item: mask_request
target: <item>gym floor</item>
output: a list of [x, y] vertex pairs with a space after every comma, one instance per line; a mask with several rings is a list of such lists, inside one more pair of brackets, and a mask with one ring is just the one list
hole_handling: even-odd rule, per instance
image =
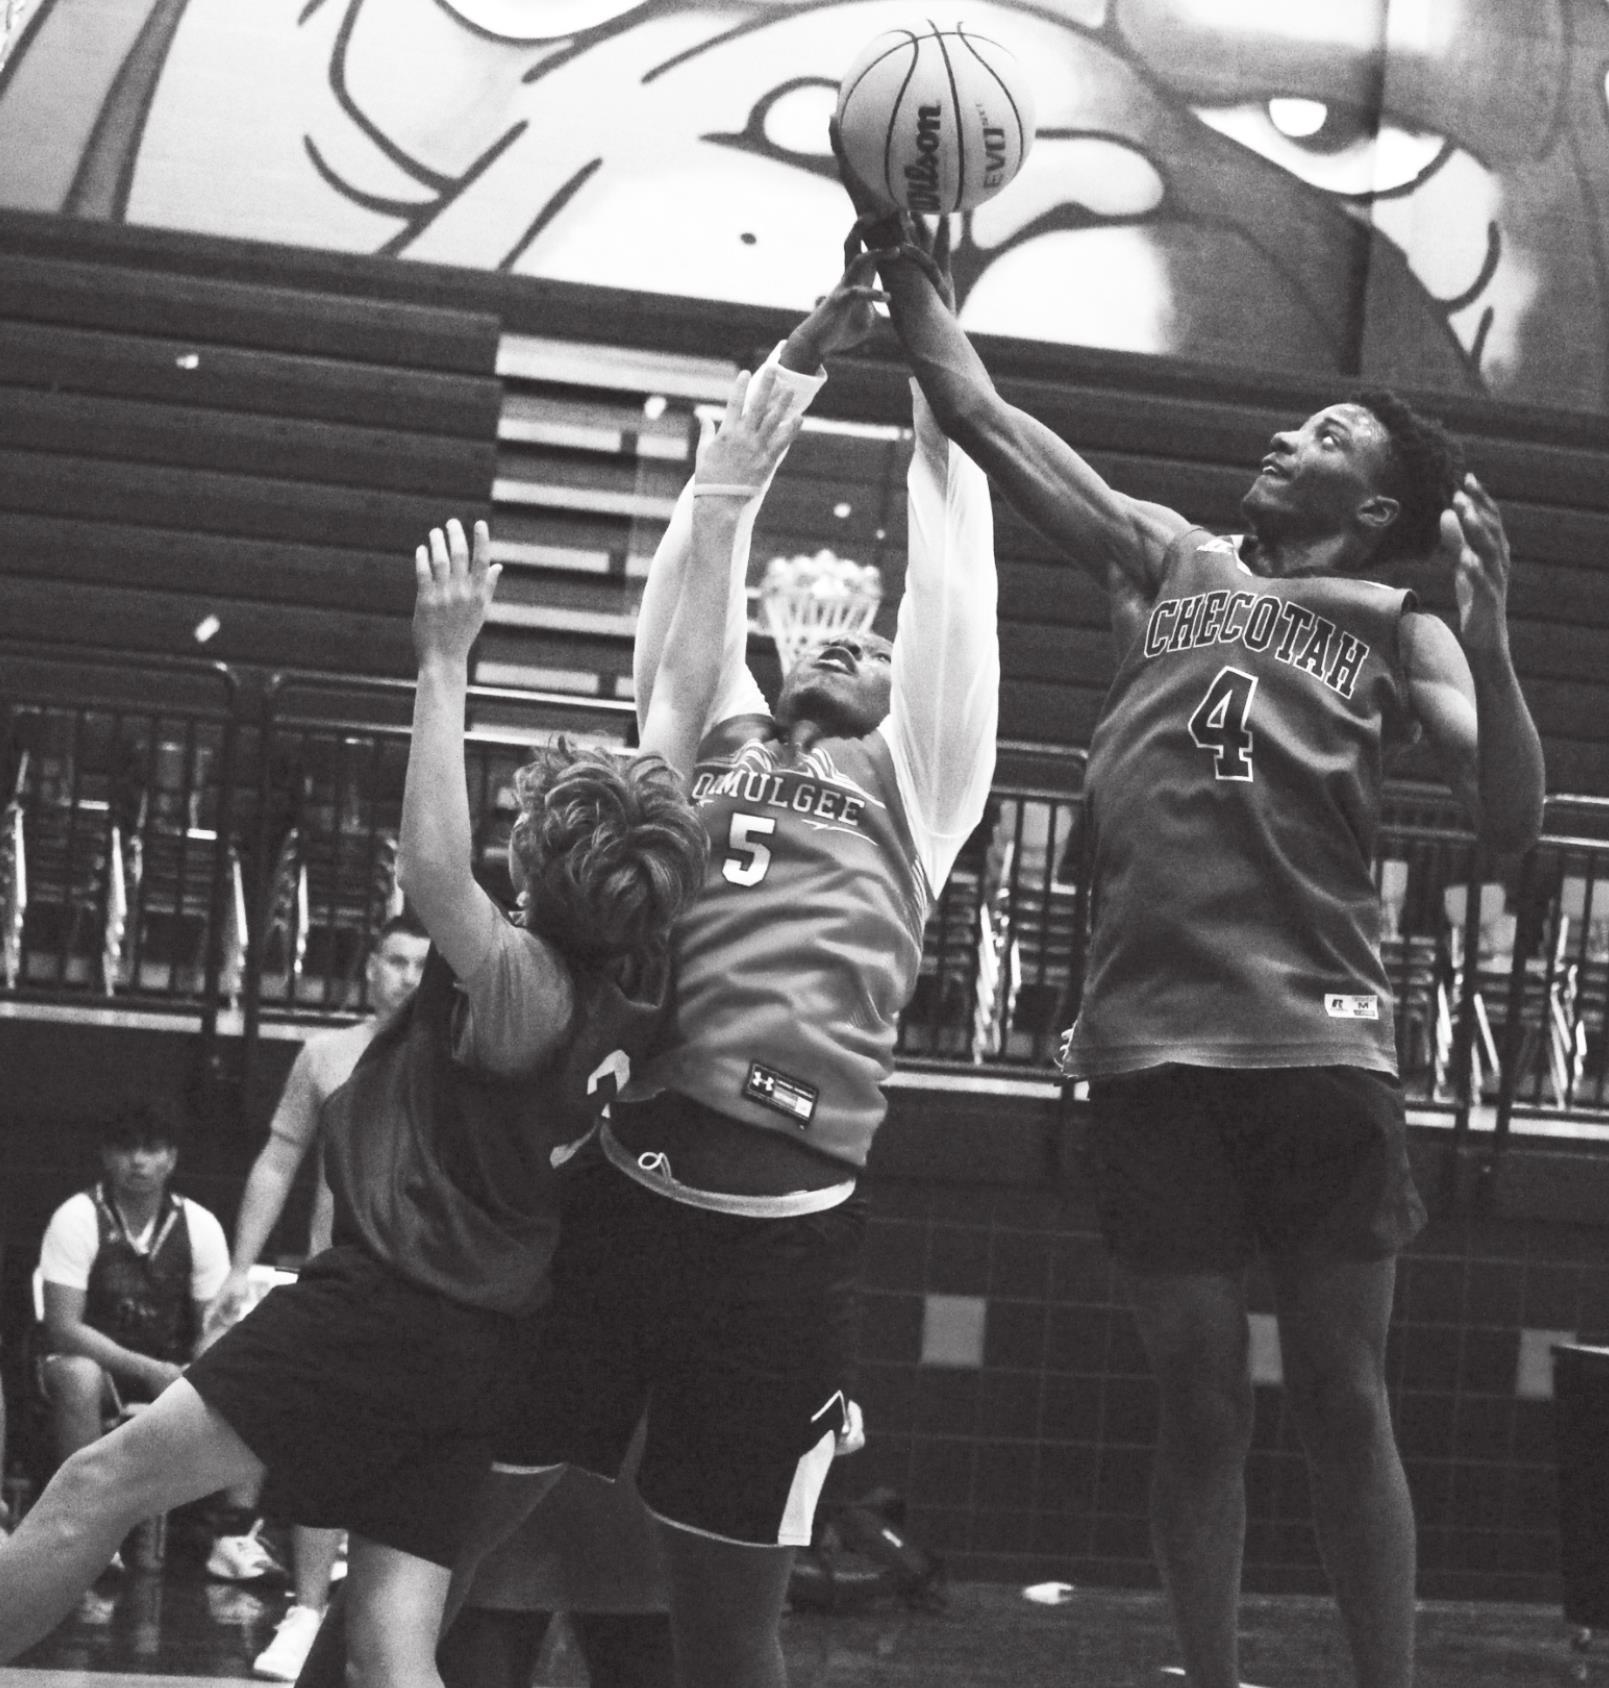
[[[1163, 1688], [1182, 1679], [1166, 1670], [1176, 1658], [1160, 1596], [1147, 1593], [1079, 1588], [1058, 1605], [1030, 1603], [1019, 1588], [993, 1584], [952, 1585], [942, 1611], [910, 1611], [891, 1604], [848, 1616], [789, 1613], [784, 1631], [792, 1688]], [[284, 1591], [207, 1582], [198, 1564], [179, 1560], [160, 1572], [108, 1573], [83, 1599], [75, 1615], [13, 1668], [0, 1668], [0, 1688], [199, 1688], [202, 1681], [235, 1684], [250, 1679], [250, 1659], [266, 1643], [287, 1599]], [[1426, 1603], [1422, 1608], [1419, 1688], [1544, 1688], [1571, 1683], [1609, 1684], [1609, 1635], [1579, 1650], [1558, 1609], [1529, 1605]], [[1350, 1688], [1342, 1641], [1327, 1601], [1283, 1594], [1245, 1601], [1243, 1672], [1256, 1688]], [[561, 1626], [555, 1626], [543, 1651], [536, 1683], [561, 1688], [586, 1683], [584, 1668]]]

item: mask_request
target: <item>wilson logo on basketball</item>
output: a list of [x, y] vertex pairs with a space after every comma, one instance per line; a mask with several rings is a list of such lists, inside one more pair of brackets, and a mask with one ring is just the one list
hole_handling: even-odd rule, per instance
[[941, 205], [939, 191], [939, 153], [942, 143], [942, 125], [941, 108], [936, 104], [918, 106], [915, 145], [918, 157], [904, 168], [906, 183], [905, 204], [911, 212], [938, 214], [945, 208]]

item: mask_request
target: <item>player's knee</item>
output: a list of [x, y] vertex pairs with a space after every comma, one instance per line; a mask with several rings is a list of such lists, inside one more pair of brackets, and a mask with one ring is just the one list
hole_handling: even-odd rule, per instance
[[143, 1474], [114, 1440], [104, 1438], [75, 1451], [60, 1465], [51, 1485], [66, 1517], [76, 1526], [87, 1526], [91, 1518], [126, 1520], [130, 1527], [146, 1515]]
[[1343, 1372], [1287, 1376], [1286, 1389], [1295, 1420], [1308, 1451], [1334, 1462], [1371, 1458], [1382, 1436], [1391, 1436], [1388, 1402], [1380, 1381], [1376, 1377]]
[[1172, 1387], [1162, 1390], [1160, 1399], [1161, 1433], [1164, 1441], [1189, 1450], [1201, 1459], [1241, 1460], [1249, 1452], [1255, 1417], [1255, 1401], [1249, 1380], [1200, 1374], [1176, 1379]]
[[105, 1394], [105, 1372], [98, 1363], [82, 1355], [56, 1355], [51, 1358], [45, 1370], [45, 1391], [53, 1406], [62, 1412], [99, 1411]]
[[437, 1638], [407, 1626], [391, 1627], [384, 1630], [358, 1625], [349, 1631], [345, 1679], [348, 1688], [423, 1688], [438, 1681], [435, 1658]]

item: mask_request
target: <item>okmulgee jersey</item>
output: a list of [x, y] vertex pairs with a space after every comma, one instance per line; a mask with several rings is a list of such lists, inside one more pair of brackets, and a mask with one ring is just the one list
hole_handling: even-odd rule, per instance
[[738, 1120], [789, 1133], [820, 1153], [861, 1166], [885, 1107], [881, 1087], [891, 1071], [898, 1016], [914, 990], [931, 896], [897, 787], [889, 745], [882, 735], [821, 739], [804, 754], [792, 751], [768, 717], [726, 721], [703, 744], [690, 787], [713, 846], [704, 888], [675, 931], [675, 993], [660, 1050], [640, 1068], [643, 1088], [676, 1090]]
[[[744, 661], [744, 580], [753, 505], [735, 544], [723, 671], [691, 786], [712, 843], [705, 888], [673, 929], [674, 991], [665, 1033], [631, 1078], [628, 1100], [672, 1089], [746, 1124], [786, 1134], [853, 1170], [863, 1165], [886, 1106], [881, 1087], [892, 1071], [897, 1020], [915, 986], [927, 909], [985, 810], [994, 768], [999, 672], [992, 520], [987, 478], [943, 436], [913, 384], [915, 445], [908, 474], [908, 561], [893, 650], [889, 715], [865, 738], [823, 738], [803, 753], [788, 747]], [[664, 630], [691, 538], [691, 487], [684, 492], [656, 556], [639, 622], [639, 641]], [[803, 408], [822, 381], [778, 369], [778, 383]]]
[[1386, 751], [1415, 732], [1399, 650], [1399, 627], [1414, 598], [1408, 591], [1344, 576], [1261, 578], [1241, 562], [1236, 541], [1193, 529], [1171, 546], [1149, 615], [1122, 659], [1091, 743], [1086, 781], [1093, 854], [1093, 928], [1084, 996], [1063, 1065], [1072, 1076], [1100, 1077], [1171, 1063], [1240, 1068], [1343, 1064], [1396, 1073], [1392, 998], [1379, 951], [1379, 900], [1371, 874]]
[[458, 992], [450, 967], [432, 947], [417, 992], [374, 1036], [348, 1079], [323, 1105], [321, 1127], [335, 1211], [334, 1244], [357, 1243], [407, 1279], [460, 1303], [519, 1315], [535, 1310], [547, 1296], [547, 1267], [559, 1230], [554, 1150], [586, 1135], [648, 1041], [663, 1011], [669, 966], [628, 991], [609, 976], [575, 980], [571, 1024], [557, 1052], [534, 1072], [496, 1078], [470, 1069], [455, 1051]]

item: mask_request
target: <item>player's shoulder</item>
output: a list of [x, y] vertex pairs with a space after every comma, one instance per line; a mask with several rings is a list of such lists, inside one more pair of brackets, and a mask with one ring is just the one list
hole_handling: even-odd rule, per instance
[[1401, 619], [1400, 642], [1403, 663], [1411, 678], [1430, 679], [1457, 679], [1468, 673], [1468, 663], [1461, 644], [1450, 626], [1435, 613], [1418, 608], [1410, 601]]
[[775, 743], [780, 735], [778, 725], [768, 713], [753, 712], [731, 716], [715, 723], [705, 735], [699, 746], [698, 761], [717, 760], [733, 756], [749, 745]]
[[377, 1028], [376, 1021], [370, 1018], [347, 1025], [318, 1032], [307, 1039], [298, 1058], [315, 1081], [329, 1087], [329, 1081], [342, 1082], [358, 1058], [371, 1041]]
[[95, 1202], [92, 1192], [86, 1189], [74, 1192], [59, 1204], [53, 1211], [47, 1223], [47, 1228], [60, 1230], [87, 1223], [93, 1228], [96, 1222]]
[[1176, 532], [1162, 553], [1150, 596], [1159, 596], [1168, 589], [1176, 586], [1183, 572], [1228, 567], [1249, 575], [1254, 572], [1245, 560], [1242, 549], [1245, 536], [1238, 533], [1220, 533], [1197, 524], [1187, 524]]
[[176, 1193], [176, 1200], [193, 1240], [203, 1238], [209, 1241], [223, 1237], [224, 1233], [221, 1221], [213, 1211], [192, 1197]]

